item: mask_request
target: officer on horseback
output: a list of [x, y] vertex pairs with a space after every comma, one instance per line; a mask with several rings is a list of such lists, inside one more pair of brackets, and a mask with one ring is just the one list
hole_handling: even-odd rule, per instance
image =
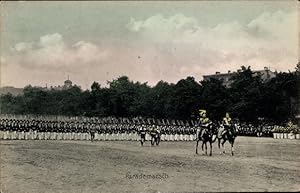
[[229, 113], [226, 113], [225, 117], [223, 119], [224, 130], [223, 134], [227, 133], [228, 131], [232, 129], [232, 119], [230, 117]]
[[199, 110], [199, 112], [200, 120], [199, 118], [200, 131], [197, 132], [197, 137], [199, 132], [200, 132], [200, 136], [199, 136], [201, 139], [205, 130], [206, 129], [210, 129], [211, 127], [211, 121], [206, 115], [206, 110]]
[[151, 128], [150, 128], [151, 144], [153, 146], [155, 142], [158, 146], [160, 139], [160, 130], [153, 124]]

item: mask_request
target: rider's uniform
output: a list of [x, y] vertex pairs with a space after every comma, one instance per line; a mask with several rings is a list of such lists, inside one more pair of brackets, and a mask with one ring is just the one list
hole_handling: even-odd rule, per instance
[[228, 130], [228, 128], [229, 130], [232, 124], [231, 119], [228, 115], [228, 118], [227, 116], [223, 118], [223, 123], [225, 131], [226, 133]]
[[153, 125], [150, 131], [151, 136], [158, 134], [157, 133], [157, 131], [154, 125]]
[[200, 132], [200, 137], [202, 137], [204, 130], [205, 129], [209, 129], [209, 126], [211, 122], [209, 119], [210, 118], [205, 117], [201, 117], [200, 119], [200, 123], [201, 131], [200, 129], [201, 134]]

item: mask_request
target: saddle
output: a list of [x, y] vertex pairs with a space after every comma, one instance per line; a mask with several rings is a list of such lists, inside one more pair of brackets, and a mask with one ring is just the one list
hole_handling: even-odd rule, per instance
[[150, 135], [154, 137], [158, 135], [158, 132], [156, 131], [152, 131], [151, 130]]

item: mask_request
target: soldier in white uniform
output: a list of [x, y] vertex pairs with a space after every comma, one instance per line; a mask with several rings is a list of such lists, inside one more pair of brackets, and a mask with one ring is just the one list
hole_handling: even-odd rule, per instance
[[63, 130], [63, 126], [61, 121], [60, 120], [57, 124], [57, 138], [58, 140], [62, 140], [63, 138], [63, 132], [62, 134]]
[[0, 138], [1, 140], [4, 139], [4, 121], [1, 117], [0, 122]]
[[7, 138], [8, 133], [8, 129], [7, 124], [8, 126], [8, 121], [6, 118], [3, 122], [3, 139], [6, 140]]
[[179, 131], [180, 127], [178, 125], [174, 125], [173, 128], [173, 141], [178, 141], [179, 139], [179, 135], [180, 129]]

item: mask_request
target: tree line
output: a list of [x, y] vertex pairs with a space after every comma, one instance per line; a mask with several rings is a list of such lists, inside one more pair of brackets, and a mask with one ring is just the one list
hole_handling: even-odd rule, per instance
[[142, 116], [156, 118], [181, 119], [196, 119], [198, 115], [198, 109], [206, 109], [209, 117], [213, 120], [220, 120], [228, 111], [231, 116], [245, 122], [256, 123], [262, 120], [272, 123], [280, 124], [294, 118], [299, 112], [300, 80], [299, 65], [298, 63], [295, 72], [283, 72], [277, 73], [277, 76], [267, 81], [263, 81], [261, 76], [255, 76], [251, 68], [242, 66], [231, 78], [232, 83], [229, 88], [224, 86], [222, 80], [213, 79], [197, 82], [192, 76], [179, 80], [176, 84], [163, 81], [159, 81], [155, 86], [151, 87], [145, 83], [131, 81], [127, 76], [123, 76], [108, 82], [108, 87], [102, 87], [99, 83], [95, 82], [91, 85], [91, 89], [83, 91], [79, 87], [75, 86], [65, 90], [45, 89], [30, 86], [26, 86], [23, 91], [23, 95], [14, 96], [10, 94], [1, 95], [0, 100], [1, 114], [28, 114], [51, 115], [80, 116], [95, 116], [99, 117], [106, 116], [131, 117]]

